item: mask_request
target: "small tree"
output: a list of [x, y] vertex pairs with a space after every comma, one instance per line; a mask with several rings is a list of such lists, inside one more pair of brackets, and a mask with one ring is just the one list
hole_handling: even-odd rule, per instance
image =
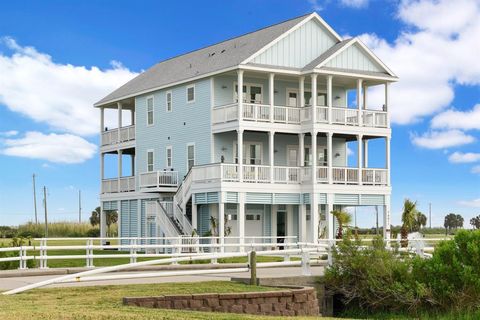
[[463, 227], [464, 219], [461, 215], [453, 213], [450, 213], [445, 216], [444, 223], [444, 225], [446, 233], [446, 234], [453, 231], [451, 230], [456, 230]]
[[89, 219], [90, 223], [93, 227], [100, 224], [100, 217], [101, 209], [100, 207], [96, 207], [94, 211], [91, 212], [91, 215]]
[[337, 219], [338, 225], [338, 232], [336, 238], [338, 239], [342, 239], [343, 237], [343, 227], [347, 226], [351, 223], [352, 219], [352, 218], [350, 214], [344, 211], [339, 210], [335, 210], [330, 213]]
[[414, 230], [417, 220], [418, 212], [417, 207], [417, 202], [409, 199], [405, 199], [403, 209], [402, 216], [401, 239], [402, 237], [401, 246], [405, 248], [408, 244], [408, 233]]
[[107, 210], [109, 211], [105, 211], [106, 221], [107, 229], [110, 234], [110, 226], [118, 221], [118, 212], [115, 210]]
[[475, 217], [470, 219], [470, 223], [474, 228], [475, 229], [480, 229], [480, 215], [479, 215]]
[[420, 230], [424, 227], [426, 226], [427, 222], [427, 217], [423, 213], [419, 212], [417, 214], [415, 226], [415, 231], [419, 231]]

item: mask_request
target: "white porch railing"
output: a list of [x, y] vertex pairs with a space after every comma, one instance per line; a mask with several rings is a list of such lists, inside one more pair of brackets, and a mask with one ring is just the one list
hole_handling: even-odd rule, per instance
[[101, 142], [102, 146], [113, 145], [119, 143], [121, 143], [135, 140], [135, 125], [130, 125], [132, 126], [122, 127], [120, 129], [120, 140], [119, 137], [119, 130], [118, 128], [105, 131], [102, 132]]
[[295, 107], [274, 106], [274, 117], [273, 121], [276, 123], [296, 124], [300, 124], [301, 117], [300, 116], [300, 108], [296, 107]]
[[316, 109], [316, 122], [319, 123], [328, 123], [328, 107], [324, 106], [317, 106]]
[[362, 169], [362, 183], [366, 185], [379, 185], [386, 186], [387, 184], [387, 169], [369, 168], [365, 169]]
[[363, 119], [362, 117], [363, 126], [372, 127], [388, 128], [387, 127], [387, 119], [388, 115], [387, 112], [374, 110], [365, 110], [361, 113], [363, 113]]
[[110, 179], [106, 179], [102, 180], [102, 193], [109, 193], [128, 192], [135, 191], [135, 176], [131, 176], [127, 177], [115, 178]]
[[321, 166], [316, 168], [317, 172], [316, 179], [318, 184], [319, 183], [328, 183], [328, 167]]
[[358, 109], [340, 108], [336, 107], [332, 108], [332, 123], [334, 124], [351, 125], [358, 126], [359, 124], [359, 119], [358, 115], [359, 113]]
[[243, 120], [251, 121], [266, 122], [270, 121], [270, 105], [256, 104], [244, 103], [243, 106], [242, 114], [243, 116]]
[[283, 167], [275, 166], [274, 169], [274, 182], [277, 183], [297, 184], [301, 183], [301, 172], [300, 167]]
[[359, 183], [358, 168], [338, 167], [333, 167], [332, 169], [332, 173], [333, 183], [346, 184], [355, 184]]
[[140, 173], [139, 187], [144, 188], [148, 188], [169, 187], [178, 187], [178, 171], [153, 171], [151, 172]]
[[266, 183], [270, 182], [270, 166], [258, 165], [244, 165], [243, 168], [243, 180], [246, 182], [257, 182], [261, 183], [262, 182]]
[[234, 121], [238, 119], [238, 106], [237, 102], [232, 104], [225, 105], [223, 106], [215, 107], [213, 110], [213, 124], [226, 123], [232, 121]]

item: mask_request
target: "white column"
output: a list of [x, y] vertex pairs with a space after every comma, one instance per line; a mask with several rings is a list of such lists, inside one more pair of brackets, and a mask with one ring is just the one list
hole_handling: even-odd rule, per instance
[[244, 71], [242, 70], [238, 70], [237, 73], [237, 85], [238, 105], [238, 117], [239, 123], [242, 118], [243, 110], [243, 75]]
[[332, 194], [327, 194], [327, 211], [326, 215], [327, 219], [327, 236], [328, 240], [333, 240], [335, 237], [334, 222], [334, 218], [332, 214], [331, 213], [333, 210], [333, 205], [334, 195]]
[[387, 128], [391, 127], [390, 126], [390, 122], [389, 112], [389, 87], [390, 83], [388, 82], [386, 82], [385, 85], [385, 100], [384, 111], [387, 112]]
[[269, 115], [270, 119], [270, 123], [274, 121], [274, 73], [270, 73], [269, 76], [269, 97], [270, 111]]
[[332, 83], [333, 77], [330, 75], [328, 75], [327, 78], [327, 96], [328, 116], [328, 123], [331, 124], [332, 122], [332, 116], [333, 96], [333, 90]]
[[100, 155], [100, 175], [102, 181], [104, 178], [104, 162], [105, 154], [101, 152]]
[[131, 125], [135, 125], [135, 111], [133, 108], [131, 111]]
[[384, 239], [390, 239], [391, 235], [390, 236], [391, 230], [390, 231], [391, 219], [391, 202], [390, 195], [385, 195], [384, 218], [383, 229], [383, 233]]
[[390, 142], [391, 138], [390, 137], [386, 137], [386, 144], [385, 142], [386, 148], [386, 160], [387, 178], [387, 182], [386, 180], [387, 186], [390, 186], [390, 149]]
[[304, 86], [305, 78], [306, 77], [302, 76], [299, 79], [299, 97], [300, 107], [304, 107], [305, 105], [305, 93], [304, 95], [305, 90]]
[[299, 227], [299, 236], [298, 238], [300, 242], [306, 242], [307, 240], [307, 230], [306, 211], [306, 205], [304, 204], [300, 204], [299, 207], [299, 213], [298, 217], [299, 219], [298, 223]]
[[317, 96], [317, 74], [312, 74], [311, 76], [311, 80], [312, 104], [312, 123], [316, 123], [316, 116]]
[[362, 89], [362, 79], [357, 79], [357, 98], [358, 116], [358, 123], [360, 127], [362, 124], [362, 104], [363, 100]]
[[243, 130], [239, 129], [238, 131], [237, 129], [237, 140], [238, 166], [238, 176], [240, 182], [244, 181], [243, 180]]
[[245, 244], [245, 238], [244, 240], [245, 234], [245, 193], [239, 191], [238, 196], [238, 218], [237, 222], [238, 228], [238, 232], [240, 247], [240, 252], [244, 252], [245, 250], [243, 246], [244, 242]]
[[368, 109], [368, 87], [369, 86], [365, 85], [363, 87], [363, 108], [364, 110]]
[[193, 201], [193, 196], [192, 198], [192, 228], [196, 230], [198, 233], [198, 225], [197, 227], [198, 221], [197, 223], [198, 219], [197, 203], [196, 205]]
[[357, 134], [357, 143], [358, 147], [357, 156], [358, 176], [358, 181], [359, 185], [362, 185], [362, 161], [363, 157], [362, 153], [363, 139], [363, 135], [359, 134], [358, 136]]
[[[106, 227], [106, 215], [103, 209], [103, 203], [101, 200], [100, 205], [100, 236], [102, 237], [106, 237], [107, 228]], [[101, 242], [104, 243], [104, 240]]]
[[123, 169], [122, 156], [123, 152], [122, 150], [118, 150], [117, 152], [118, 162], [118, 192], [120, 192], [120, 186], [121, 188], [120, 179], [122, 177], [123, 173]]
[[117, 122], [118, 128], [118, 142], [122, 141], [121, 140], [121, 136], [120, 129], [122, 126], [122, 105], [119, 101], [117, 104], [118, 110], [118, 124]]
[[316, 183], [316, 178], [317, 158], [317, 132], [313, 130], [311, 140], [312, 160], [312, 167], [311, 165], [312, 171], [312, 184], [315, 185]]
[[[225, 221], [225, 215], [224, 210], [225, 206], [222, 200], [220, 200], [219, 204], [218, 217], [218, 234], [220, 238], [220, 252], [225, 252], [224, 248], [225, 238], [224, 234], [225, 230], [224, 231]], [[219, 198], [222, 199], [222, 196]]]
[[299, 145], [298, 158], [299, 156], [298, 162], [298, 166], [303, 167], [304, 165], [304, 160], [305, 156], [304, 153], [305, 149], [304, 144], [304, 140], [305, 134], [303, 133], [301, 133], [297, 136], [299, 136]]
[[328, 183], [331, 184], [333, 183], [333, 167], [332, 169], [333, 163], [333, 145], [332, 147], [333, 141], [333, 135], [330, 131], [327, 134], [327, 167], [328, 165], [327, 171], [328, 179]]
[[269, 152], [270, 172], [270, 182], [273, 183], [274, 183], [274, 147], [275, 149], [274, 139], [275, 131], [269, 131]]
[[310, 215], [311, 213], [310, 219], [311, 225], [310, 225], [312, 237], [312, 240], [314, 243], [317, 242], [318, 238], [319, 215], [318, 204], [318, 198], [315, 192], [312, 192], [310, 196], [310, 204], [311, 202]]
[[363, 142], [363, 168], [368, 168], [368, 140], [365, 139]]
[[100, 130], [101, 128], [100, 132], [102, 133], [105, 129], [105, 123], [104, 108], [102, 107], [100, 107]]

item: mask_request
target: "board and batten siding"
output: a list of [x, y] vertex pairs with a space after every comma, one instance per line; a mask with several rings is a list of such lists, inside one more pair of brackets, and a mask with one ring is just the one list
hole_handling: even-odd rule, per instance
[[327, 68], [328, 67], [346, 69], [362, 71], [377, 72], [382, 72], [384, 71], [382, 67], [370, 57], [365, 53], [364, 49], [357, 44], [353, 44], [326, 63]]
[[[136, 111], [136, 174], [147, 172], [147, 150], [154, 149], [154, 171], [166, 169], [166, 146], [172, 146], [173, 154], [172, 170], [179, 171], [180, 180], [187, 172], [187, 144], [195, 143], [195, 165], [208, 164], [210, 159], [211, 121], [210, 78], [158, 91], [151, 94], [139, 96], [135, 99]], [[147, 126], [146, 98], [154, 95], [154, 122], [153, 126]], [[195, 102], [187, 103], [187, 87], [191, 85], [195, 85]], [[172, 91], [172, 112], [166, 112], [166, 91]]]
[[310, 20], [273, 45], [265, 51], [253, 59], [253, 63], [291, 67], [301, 68], [316, 58], [338, 42], [325, 28], [316, 21]]

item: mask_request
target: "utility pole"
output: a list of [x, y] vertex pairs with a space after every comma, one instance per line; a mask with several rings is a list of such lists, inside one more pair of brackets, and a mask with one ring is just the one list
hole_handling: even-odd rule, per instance
[[431, 212], [431, 203], [429, 203], [429, 221], [430, 229], [432, 229], [432, 225]]
[[78, 202], [79, 208], [79, 223], [81, 223], [81, 190], [79, 190], [78, 194], [78, 198], [79, 204]]
[[35, 220], [35, 224], [38, 224], [37, 205], [36, 198], [36, 187], [35, 176], [36, 178], [35, 172], [32, 177], [33, 183], [33, 196], [34, 206]]
[[45, 238], [49, 237], [48, 236], [48, 219], [47, 202], [47, 193], [45, 185], [43, 188], [44, 200], [44, 204], [45, 222]]

